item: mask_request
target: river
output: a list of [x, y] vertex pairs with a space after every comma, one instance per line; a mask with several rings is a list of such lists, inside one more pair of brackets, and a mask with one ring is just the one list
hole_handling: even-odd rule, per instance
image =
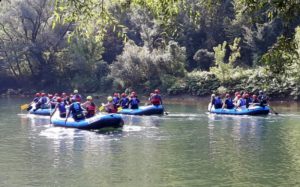
[[236, 186], [300, 186], [300, 109], [298, 104], [281, 104], [273, 106], [280, 115], [256, 116], [223, 116], [208, 114], [206, 101], [199, 101], [186, 104], [180, 103], [165, 105], [169, 115], [161, 116], [124, 116], [125, 125], [122, 130], [102, 133], [80, 130], [55, 127], [49, 124], [49, 118], [30, 116], [20, 112], [19, 105], [26, 103], [29, 99], [0, 98], [0, 186], [38, 186], [115, 187], [161, 187]]

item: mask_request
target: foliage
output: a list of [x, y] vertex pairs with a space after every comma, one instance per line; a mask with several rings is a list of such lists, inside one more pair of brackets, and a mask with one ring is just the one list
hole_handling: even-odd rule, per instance
[[171, 41], [164, 49], [156, 49], [151, 51], [145, 46], [141, 47], [137, 46], [131, 42], [126, 43], [124, 49], [123, 53], [117, 57], [117, 61], [111, 65], [111, 76], [114, 77], [115, 81], [119, 82], [119, 86], [124, 88], [128, 87], [132, 87], [138, 89], [143, 89], [146, 84], [150, 88], [155, 88], [158, 86], [163, 85], [162, 89], [167, 88], [173, 83], [174, 83], [177, 77], [179, 78], [185, 76], [185, 70], [184, 66], [185, 58], [185, 48], [179, 47], [177, 43]]

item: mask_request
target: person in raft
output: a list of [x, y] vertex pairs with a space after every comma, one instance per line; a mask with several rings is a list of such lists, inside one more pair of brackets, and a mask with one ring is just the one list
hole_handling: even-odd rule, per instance
[[116, 113], [117, 111], [117, 110], [114, 105], [113, 102], [113, 97], [112, 96], [108, 96], [107, 99], [108, 102], [106, 104], [102, 104], [104, 107], [106, 112], [109, 113]]
[[119, 104], [122, 108], [123, 109], [127, 109], [129, 106], [128, 107], [129, 103], [129, 99], [125, 93], [123, 93], [122, 92], [121, 97]]
[[211, 105], [210, 111], [214, 105], [215, 110], [216, 109], [218, 109], [222, 108], [223, 104], [222, 99], [218, 96], [217, 96], [214, 94], [212, 94], [211, 97], [211, 103], [210, 101]]
[[140, 100], [137, 98], [136, 92], [132, 92], [130, 96], [130, 97], [129, 103], [130, 109], [138, 109], [139, 107]]
[[71, 113], [72, 115], [72, 116], [75, 121], [79, 121], [80, 120], [85, 119], [85, 117], [83, 112], [83, 108], [81, 106], [80, 102], [73, 99], [70, 101], [72, 101], [72, 105], [71, 103], [68, 113], [67, 111], [67, 117], [66, 115], [67, 119]]
[[87, 101], [86, 102], [82, 104], [82, 106], [86, 111], [87, 112], [85, 116], [87, 118], [93, 117], [94, 116], [96, 112], [96, 108], [97, 108], [94, 102], [93, 103], [93, 99], [92, 96], [87, 96], [86, 100], [87, 98]]
[[222, 108], [225, 109], [223, 108], [229, 109], [233, 109], [234, 107], [234, 103], [232, 99], [228, 93], [225, 95], [225, 99], [226, 98]]
[[58, 97], [56, 98], [57, 102], [54, 109], [53, 114], [55, 113], [58, 108], [59, 114], [59, 115], [61, 118], [65, 118], [66, 116], [66, 105], [62, 98], [60, 97]]
[[71, 99], [72, 99], [78, 102], [81, 102], [82, 98], [78, 91], [79, 90], [74, 90], [73, 93], [74, 93]]
[[253, 94], [255, 95], [252, 95], [252, 105], [256, 105], [260, 103], [259, 99], [258, 99], [257, 95]]
[[36, 93], [34, 98], [31, 103], [30, 102], [28, 109], [27, 107], [27, 111], [28, 111], [32, 109], [32, 105], [36, 105], [40, 99], [41, 95], [40, 93]]
[[33, 110], [35, 111], [41, 108], [41, 109], [45, 109], [49, 108], [49, 104], [50, 100], [46, 94], [44, 92], [43, 94], [42, 92], [41, 97], [37, 103], [36, 104], [36, 108]]
[[241, 94], [240, 96], [239, 94], [237, 97], [238, 98], [236, 108], [245, 109], [246, 107], [246, 98], [244, 93], [242, 98]]
[[160, 94], [160, 92], [158, 89], [154, 90], [154, 92], [150, 98], [150, 99], [151, 104], [158, 106], [156, 105], [162, 105], [163, 103], [162, 102], [162, 98]]
[[263, 107], [267, 105], [268, 101], [268, 97], [266, 96], [262, 90], [259, 91], [258, 99], [261, 107], [262, 106]]

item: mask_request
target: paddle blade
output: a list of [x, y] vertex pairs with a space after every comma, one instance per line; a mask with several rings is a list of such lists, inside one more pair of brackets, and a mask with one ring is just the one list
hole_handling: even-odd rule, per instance
[[24, 104], [20, 106], [21, 110], [27, 110], [25, 109], [29, 108], [29, 104]]
[[100, 112], [104, 111], [104, 106], [100, 106], [99, 109]]
[[120, 112], [122, 109], [122, 107], [118, 107], [117, 112]]

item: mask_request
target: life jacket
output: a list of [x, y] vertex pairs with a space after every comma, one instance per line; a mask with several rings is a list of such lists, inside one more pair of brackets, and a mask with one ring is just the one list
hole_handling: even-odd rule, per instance
[[227, 98], [229, 99], [226, 99], [225, 103], [227, 108], [230, 109], [234, 108], [233, 100], [231, 98]]
[[44, 96], [44, 97], [41, 98], [40, 101], [41, 104], [46, 104], [48, 102], [48, 98]]
[[82, 102], [81, 101], [82, 98], [80, 94], [76, 94], [71, 98], [78, 102]]
[[241, 98], [240, 100], [239, 107], [246, 106], [246, 99]]
[[126, 96], [125, 98], [121, 98], [120, 103], [121, 107], [124, 108], [128, 107], [128, 104], [129, 100]]
[[214, 105], [216, 109], [221, 108], [222, 108], [223, 103], [222, 102], [221, 98], [220, 97], [216, 97], [213, 102], [214, 102]]
[[130, 103], [132, 104], [130, 105], [138, 105], [139, 104], [139, 100], [135, 97], [132, 98]]
[[88, 105], [86, 109], [87, 109], [88, 114], [93, 115], [95, 114], [96, 107], [94, 103], [93, 102], [89, 105]]
[[113, 104], [116, 105], [119, 103], [120, 99], [121, 98], [115, 97], [113, 97]]
[[151, 98], [150, 100], [153, 105], [160, 105], [161, 103], [161, 96], [157, 94], [154, 94]]
[[66, 109], [65, 104], [64, 102], [60, 102], [59, 104], [58, 102], [58, 109], [60, 113], [61, 114], [62, 114], [66, 113]]
[[140, 101], [135, 97], [133, 97], [132, 99], [131, 97], [130, 103], [131, 107], [129, 108], [134, 109], [138, 109], [138, 105]]
[[81, 106], [79, 102], [75, 102], [71, 105], [70, 109], [72, 113], [73, 117], [75, 121], [80, 120], [85, 118], [85, 117], [82, 110]]

